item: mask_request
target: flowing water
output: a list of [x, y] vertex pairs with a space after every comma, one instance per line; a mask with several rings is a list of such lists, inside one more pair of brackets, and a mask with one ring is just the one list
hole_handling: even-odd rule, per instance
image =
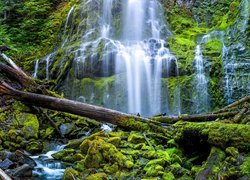
[[231, 103], [239, 98], [243, 97], [249, 93], [249, 89], [250, 63], [250, 50], [247, 46], [248, 41], [246, 35], [246, 30], [249, 19], [249, 0], [242, 0], [240, 14], [239, 18], [234, 26], [228, 28], [226, 35], [223, 40], [223, 47], [222, 49], [224, 65], [224, 80], [225, 98], [227, 99], [227, 103]]
[[34, 159], [37, 164], [33, 172], [34, 176], [34, 178], [32, 179], [43, 180], [61, 180], [63, 176], [65, 168], [66, 168], [64, 164], [61, 162], [54, 160], [52, 156], [51, 155], [63, 149], [66, 146], [64, 146], [54, 145], [56, 146], [52, 149], [54, 150], [49, 151], [45, 154], [37, 155], [38, 156], [33, 156], [30, 158]]
[[201, 47], [202, 46], [198, 45], [196, 46], [194, 62], [195, 64], [195, 70], [196, 72], [194, 80], [196, 85], [195, 90], [193, 93], [194, 111], [196, 113], [207, 112], [209, 107], [209, 103], [208, 84], [208, 79], [206, 76], [204, 65], [205, 65], [205, 60], [203, 57]]
[[36, 60], [35, 63], [35, 67], [33, 75], [33, 78], [37, 78], [37, 75], [39, 67], [39, 60]]
[[[82, 9], [90, 9], [94, 7], [99, 10], [99, 18], [95, 19], [96, 14], [92, 16], [93, 11], [89, 11], [91, 17], [87, 19], [87, 31], [82, 32], [81, 42], [79, 49], [74, 52], [74, 67], [76, 78], [80, 79], [98, 69], [101, 61], [101, 67], [97, 76], [111, 77], [116, 73], [115, 81], [109, 86], [104, 87], [103, 100], [102, 105], [130, 113], [135, 114], [139, 113], [144, 116], [155, 115], [164, 112], [171, 114], [179, 114], [181, 110], [180, 103], [180, 90], [176, 86], [176, 102], [168, 102], [168, 96], [164, 96], [166, 89], [162, 89], [162, 76], [167, 77], [171, 75], [178, 76], [178, 65], [177, 60], [167, 47], [167, 43], [164, 39], [171, 34], [163, 20], [163, 11], [160, 3], [155, 0], [142, 0], [138, 1], [132, 0], [122, 1], [118, 5], [112, 0], [105, 0], [100, 4], [95, 1], [88, 1], [83, 5]], [[74, 84], [66, 86], [67, 95], [72, 99], [79, 99], [79, 97], [89, 103], [95, 103], [96, 92], [93, 98], [88, 98], [86, 92], [81, 93], [71, 90], [79, 85]], [[120, 17], [113, 17], [112, 15], [117, 8], [121, 10]], [[119, 20], [121, 23], [122, 30], [118, 29], [114, 23]], [[174, 74], [169, 73], [171, 68], [176, 69]], [[69, 84], [72, 82], [72, 77], [68, 77]], [[164, 97], [164, 103], [160, 101]], [[169, 106], [174, 106], [170, 110]], [[82, 31], [79, 26], [79, 32]]]

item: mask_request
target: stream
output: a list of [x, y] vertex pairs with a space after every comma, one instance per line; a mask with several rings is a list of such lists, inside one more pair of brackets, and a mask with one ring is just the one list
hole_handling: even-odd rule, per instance
[[41, 154], [36, 156], [31, 156], [31, 157], [37, 164], [33, 171], [33, 180], [59, 180], [63, 178], [63, 176], [66, 166], [65, 164], [61, 162], [54, 159], [53, 158], [51, 155], [61, 150], [66, 146], [64, 145], [54, 145], [52, 149], [45, 154]]

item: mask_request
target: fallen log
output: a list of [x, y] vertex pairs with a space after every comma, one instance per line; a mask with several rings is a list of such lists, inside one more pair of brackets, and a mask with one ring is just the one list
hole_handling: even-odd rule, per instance
[[38, 107], [48, 108], [48, 109], [66, 112], [73, 114], [82, 116], [86, 117], [100, 121], [106, 122], [117, 125], [125, 129], [133, 130], [146, 131], [150, 130], [155, 132], [159, 132], [163, 133], [166, 137], [171, 137], [169, 130], [160, 126], [156, 125], [153, 121], [149, 119], [128, 114], [113, 110], [105, 108], [78, 102], [66, 99], [59, 98], [38, 94], [21, 91], [13, 88], [5, 82], [0, 81], [0, 94], [12, 96], [15, 99], [22, 101], [26, 103], [29, 103]]
[[230, 109], [240, 105], [246, 102], [250, 102], [250, 95], [244, 97], [243, 98], [236, 101], [231, 104], [230, 104], [227, 106], [217, 111], [213, 112], [213, 114], [215, 114], [223, 112], [230, 110]]
[[152, 117], [149, 119], [163, 123], [173, 124], [177, 122], [182, 120], [183, 121], [196, 122], [213, 121], [219, 118], [226, 118], [233, 117], [239, 113], [236, 111], [232, 112], [225, 112], [217, 114], [207, 114], [189, 115], [185, 115], [169, 117], [167, 116], [162, 116]]
[[243, 107], [237, 115], [235, 115], [235, 118], [234, 116], [233, 120], [235, 123], [239, 123], [243, 117], [248, 111], [248, 103], [244, 103], [244, 106]]

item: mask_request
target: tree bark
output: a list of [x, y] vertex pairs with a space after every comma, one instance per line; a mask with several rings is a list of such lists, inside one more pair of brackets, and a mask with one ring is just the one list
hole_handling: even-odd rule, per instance
[[117, 125], [120, 127], [131, 130], [138, 130], [143, 131], [152, 130], [156, 132], [160, 132], [167, 136], [171, 132], [165, 128], [155, 125], [153, 121], [149, 119], [136, 116], [109, 109], [92, 105], [87, 104], [74, 101], [70, 100], [64, 99], [43, 95], [32, 93], [17, 90], [13, 88], [6, 83], [2, 81], [0, 83], [0, 94], [12, 96], [15, 99], [40, 107], [47, 108], [53, 110], [61, 111], [70, 113], [90, 118], [100, 121], [106, 122]]

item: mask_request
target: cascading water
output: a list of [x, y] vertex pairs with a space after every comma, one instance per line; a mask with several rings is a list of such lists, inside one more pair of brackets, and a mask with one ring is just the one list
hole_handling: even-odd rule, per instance
[[193, 97], [194, 109], [194, 113], [196, 113], [207, 112], [209, 107], [209, 103], [208, 84], [208, 78], [206, 77], [204, 68], [205, 60], [203, 57], [200, 44], [196, 46], [194, 62], [195, 64], [195, 70], [196, 72], [194, 80], [196, 85]]
[[66, 146], [60, 146], [58, 145], [54, 147], [53, 150], [49, 151], [46, 154], [42, 154], [37, 156], [31, 156], [32, 159], [34, 159], [37, 165], [34, 170], [34, 177], [35, 179], [48, 180], [58, 180], [62, 179], [64, 172], [65, 168], [66, 168], [64, 164], [60, 162], [53, 159], [52, 154], [56, 153], [64, 148]]
[[[152, 0], [148, 1], [144, 0], [137, 1], [133, 0], [122, 1], [118, 3], [112, 0], [104, 0], [100, 4], [95, 1], [87, 1], [82, 8], [87, 9], [90, 14], [87, 20], [87, 30], [82, 33], [81, 44], [78, 50], [74, 51], [75, 60], [74, 62], [75, 76], [80, 79], [93, 76], [93, 71], [97, 76], [110, 77], [115, 75], [115, 80], [104, 87], [104, 92], [102, 95], [102, 105], [122, 111], [135, 114], [139, 113], [144, 116], [154, 115], [165, 112], [169, 114], [180, 114], [180, 90], [177, 89], [175, 94], [176, 102], [168, 102], [168, 94], [164, 92], [167, 89], [162, 88], [162, 77], [178, 76], [178, 69], [177, 60], [167, 47], [167, 43], [162, 38], [171, 34], [163, 20], [163, 13], [161, 5], [157, 0]], [[67, 95], [72, 99], [79, 99], [79, 97], [90, 103], [96, 103], [95, 100], [99, 92], [93, 92], [90, 94], [84, 90], [77, 93], [71, 89], [76, 89], [80, 85], [73, 84], [66, 86]], [[98, 16], [92, 14], [91, 8], [99, 9], [100, 18], [93, 18]], [[122, 13], [117, 17], [113, 17], [112, 14], [116, 9], [121, 9]], [[123, 26], [121, 31], [114, 22], [122, 22]], [[71, 83], [72, 75], [68, 75], [68, 83]], [[173, 74], [169, 73], [170, 69], [175, 69]], [[96, 91], [93, 86], [90, 91]], [[93, 98], [90, 97], [94, 94]]]
[[[64, 47], [67, 42], [69, 38], [72, 33], [72, 29], [73, 25], [72, 27], [73, 22], [72, 19], [73, 19], [74, 7], [71, 7], [71, 8], [67, 16], [66, 22], [64, 26], [64, 31], [63, 35], [64, 39], [62, 42], [61, 47]], [[68, 29], [69, 26], [69, 31]]]
[[34, 78], [37, 78], [37, 76], [39, 65], [39, 60], [36, 60], [35, 63], [35, 67], [33, 75]]
[[226, 100], [227, 98], [227, 103], [231, 103], [236, 100], [248, 94], [249, 92], [249, 82], [250, 68], [249, 70], [250, 64], [250, 50], [247, 46], [246, 29], [248, 24], [249, 18], [249, 0], [242, 0], [241, 6], [241, 10], [239, 16], [239, 18], [234, 26], [227, 28], [227, 38], [223, 38], [223, 46], [222, 53], [223, 51], [224, 69], [224, 73], [225, 95]]
[[[210, 33], [203, 36], [200, 44], [204, 44], [211, 40], [218, 40], [222, 42], [222, 50], [221, 48], [222, 53], [223, 67], [224, 81], [223, 79], [224, 85], [224, 91], [226, 102], [228, 104], [248, 94], [250, 89], [249, 84], [249, 79], [250, 71], [249, 67], [250, 63], [249, 64], [250, 58], [250, 49], [246, 46], [247, 40], [245, 32], [248, 24], [249, 18], [249, 0], [242, 0], [241, 5], [241, 9], [239, 12], [239, 17], [234, 25], [230, 26], [224, 31], [219, 31], [215, 30], [210, 32]], [[206, 97], [206, 93], [199, 98], [199, 102], [194, 103], [198, 105], [201, 99], [205, 101]], [[197, 47], [196, 50], [196, 55], [195, 59], [197, 59]], [[199, 94], [200, 90], [195, 94]], [[203, 89], [207, 91], [205, 87]], [[195, 75], [198, 76], [198, 74]]]

